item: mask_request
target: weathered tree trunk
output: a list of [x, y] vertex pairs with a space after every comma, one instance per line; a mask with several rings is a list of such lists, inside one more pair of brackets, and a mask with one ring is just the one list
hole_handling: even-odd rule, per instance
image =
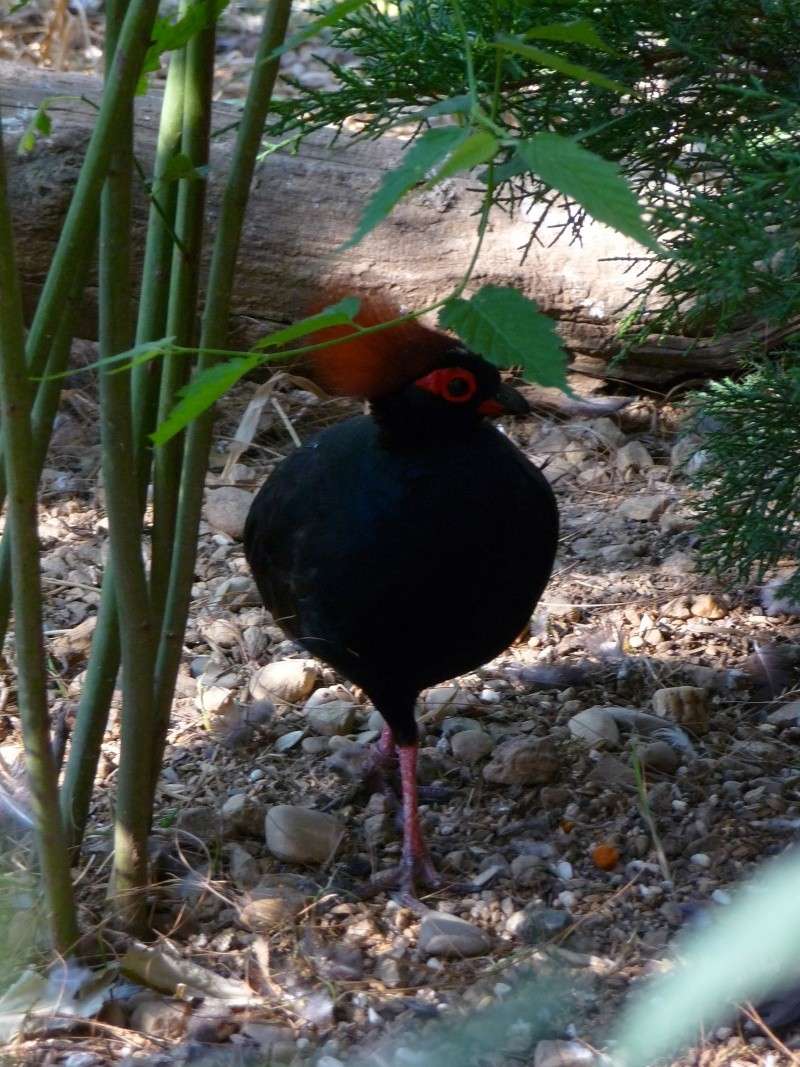
[[[319, 291], [331, 285], [358, 293], [381, 291], [407, 307], [420, 307], [447, 293], [463, 272], [472, 251], [479, 194], [468, 180], [450, 180], [433, 190], [412, 196], [362, 243], [344, 254], [336, 250], [353, 230], [363, 206], [386, 170], [395, 165], [403, 148], [401, 139], [352, 143], [320, 133], [306, 139], [296, 154], [278, 150], [265, 158], [258, 170], [241, 248], [231, 324], [231, 345], [243, 348], [276, 326], [300, 317]], [[618, 351], [615, 334], [621, 308], [629, 301], [637, 278], [626, 258], [640, 253], [638, 246], [600, 225], [586, 226], [581, 243], [572, 243], [565, 233], [549, 248], [534, 246], [522, 264], [521, 249], [529, 239], [531, 220], [521, 212], [512, 217], [495, 213], [473, 283], [515, 285], [555, 319], [577, 369], [598, 376], [662, 385], [736, 365], [737, 345], [674, 338], [643, 348], [609, 371], [608, 362]], [[0, 62], [0, 87], [10, 168], [10, 192], [27, 303], [30, 308], [44, 277], [90, 133], [101, 83], [88, 76], [56, 74]], [[219, 192], [238, 114], [236, 107], [220, 103], [215, 109], [208, 205], [213, 230]], [[153, 154], [161, 94], [153, 92], [138, 102], [136, 123], [137, 157], [148, 174]], [[28, 155], [16, 156], [17, 143], [40, 103], [47, 97], [54, 129]], [[80, 336], [95, 337], [95, 312], [91, 287], [79, 326]], [[135, 212], [143, 235], [147, 211], [146, 190], [141, 185]]]

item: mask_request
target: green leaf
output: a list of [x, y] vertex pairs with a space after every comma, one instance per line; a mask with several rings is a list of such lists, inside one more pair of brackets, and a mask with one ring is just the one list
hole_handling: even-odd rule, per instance
[[97, 369], [110, 373], [121, 372], [166, 354], [174, 352], [174, 336], [139, 344], [123, 352], [104, 357], [96, 362], [80, 367], [70, 367], [63, 371], [55, 374], [38, 377], [31, 377], [31, 381], [48, 381], [62, 379], [77, 374]]
[[216, 402], [219, 398], [241, 378], [261, 362], [261, 357], [254, 355], [242, 357], [231, 361], [216, 364], [196, 374], [189, 384], [180, 391], [181, 399], [151, 436], [153, 443], [158, 446], [163, 445]]
[[580, 19], [571, 22], [536, 25], [525, 32], [524, 37], [529, 38], [554, 40], [571, 43], [579, 43], [615, 55], [613, 51], [600, 37], [591, 21], [584, 19]]
[[472, 134], [453, 150], [434, 177], [427, 182], [428, 189], [446, 178], [462, 171], [469, 170], [493, 157], [499, 148], [499, 141], [489, 131], [479, 130]]
[[286, 344], [296, 339], [329, 327], [352, 324], [361, 302], [355, 297], [346, 297], [334, 305], [257, 341], [253, 346], [253, 351], [258, 351]]
[[439, 325], [456, 333], [469, 349], [500, 367], [521, 366], [526, 377], [544, 386], [553, 386], [569, 391], [566, 379], [566, 355], [551, 320], [539, 312], [537, 304], [511, 287], [485, 286], [469, 299], [455, 298], [448, 301], [439, 313]]
[[195, 0], [187, 9], [183, 16], [173, 22], [166, 18], [159, 18], [155, 21], [151, 35], [151, 44], [144, 58], [141, 76], [137, 88], [137, 94], [141, 95], [147, 88], [146, 75], [159, 69], [160, 56], [165, 52], [182, 48], [195, 36], [207, 26], [213, 24], [228, 4], [230, 0], [217, 0], [209, 7], [205, 0]]
[[273, 50], [265, 61], [270, 62], [287, 51], [295, 48], [306, 40], [314, 36], [321, 30], [338, 22], [370, 1], [368, 0], [341, 0], [323, 16], [311, 22], [302, 30], [290, 38], [281, 46]]
[[17, 154], [21, 156], [30, 153], [33, 149], [39, 136], [48, 136], [52, 131], [52, 121], [46, 110], [55, 98], [49, 97], [41, 102], [23, 134], [17, 148]]
[[178, 153], [170, 158], [160, 177], [160, 182], [172, 182], [180, 179], [203, 180], [208, 176], [208, 166], [195, 167], [187, 154]]
[[341, 250], [353, 247], [388, 215], [401, 198], [415, 185], [426, 178], [427, 173], [456, 148], [459, 143], [467, 139], [469, 132], [457, 126], [446, 126], [430, 129], [416, 139], [405, 152], [402, 161], [398, 167], [384, 175], [378, 188], [371, 198], [353, 235], [341, 246]]
[[504, 51], [511, 52], [532, 60], [544, 67], [551, 69], [582, 82], [589, 82], [621, 94], [627, 94], [632, 91], [626, 86], [582, 65], [574, 63], [555, 53], [540, 49], [527, 43], [523, 39], [506, 35], [498, 35], [494, 46]]
[[650, 234], [642, 220], [640, 207], [632, 191], [616, 164], [600, 157], [568, 138], [553, 133], [540, 133], [527, 140], [517, 142], [516, 154], [526, 162], [531, 171], [548, 184], [581, 205], [592, 217], [653, 250], [661, 250], [655, 238]]

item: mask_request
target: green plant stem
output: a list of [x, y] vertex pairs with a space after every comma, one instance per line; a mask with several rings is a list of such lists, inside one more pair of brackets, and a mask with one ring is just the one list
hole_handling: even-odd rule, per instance
[[[212, 256], [206, 302], [201, 331], [201, 348], [222, 348], [227, 335], [231, 293], [239, 245], [249, 192], [279, 64], [278, 59], [267, 59], [284, 41], [292, 0], [270, 0], [234, 149], [230, 172], [224, 189]], [[170, 580], [157, 658], [155, 687], [156, 721], [153, 736], [153, 792], [163, 753], [190, 600], [205, 476], [212, 439], [214, 413], [212, 409], [203, 413], [189, 428], [186, 435]], [[202, 356], [200, 369], [213, 363], [213, 357]]]
[[[44, 464], [63, 385], [62, 375], [67, 369], [77, 314], [87, 278], [96, 238], [96, 228], [97, 222], [96, 217], [93, 238], [86, 246], [79, 261], [75, 264], [73, 286], [64, 316], [53, 343], [45, 370], [45, 380], [40, 383], [33, 406], [31, 417], [34, 448], [34, 466], [38, 483]], [[11, 611], [11, 562], [10, 539], [5, 530], [0, 545], [0, 648], [3, 644], [8, 628]]]
[[[104, 573], [98, 617], [62, 785], [62, 811], [71, 849], [80, 847], [88, 818], [95, 776], [121, 658], [119, 624], [113, 566], [109, 560]], [[177, 195], [177, 183], [162, 180], [167, 167], [180, 146], [183, 107], [184, 53], [181, 49], [171, 55], [161, 112], [137, 321], [136, 344], [160, 338], [165, 332], [175, 206]], [[133, 369], [132, 396], [140, 515], [144, 512], [146, 489], [150, 467], [150, 450], [148, 436], [155, 424], [160, 362], [156, 360]]]
[[[189, 178], [179, 183], [175, 230], [181, 244], [174, 246], [166, 333], [180, 344], [193, 344], [196, 339], [196, 319], [205, 208], [206, 179]], [[186, 51], [183, 124], [181, 150], [195, 168], [205, 168], [208, 164], [214, 65], [213, 61], [216, 35], [211, 0], [206, 0], [209, 24], [188, 43]], [[154, 459], [153, 492], [154, 517], [150, 587], [154, 618], [160, 619], [166, 598], [171, 564], [182, 456], [182, 437], [178, 435], [156, 449]], [[187, 361], [177, 354], [167, 354], [163, 361], [159, 402], [159, 421], [167, 416], [175, 402], [178, 390], [185, 382], [189, 368]]]
[[[152, 718], [153, 632], [146, 575], [141, 547], [141, 522], [134, 441], [130, 369], [117, 374], [102, 370], [99, 375], [102, 466], [109, 526], [110, 556], [114, 574], [123, 668], [123, 699], [114, 829], [114, 862], [112, 891], [118, 915], [126, 928], [138, 931], [143, 927], [144, 903], [142, 892], [148, 881], [147, 844], [149, 829], [149, 804], [140, 782], [149, 780], [150, 734]], [[99, 273], [99, 328], [101, 358], [123, 351], [131, 345], [133, 330], [131, 311], [131, 187], [133, 168], [133, 114], [132, 103], [122, 114], [114, 132], [114, 154], [102, 195]], [[107, 50], [115, 60], [116, 27], [121, 23], [127, 0], [117, 0], [107, 5]], [[109, 64], [113, 81], [117, 63]]]
[[29, 785], [53, 947], [61, 956], [74, 951], [78, 934], [68, 857], [58, 806], [57, 772], [50, 742], [50, 729], [46, 686], [47, 668], [43, 634], [36, 491], [37, 481], [30, 416], [31, 390], [24, 355], [24, 331], [21, 292], [17, 273], [0, 125], [0, 408], [6, 443], [4, 459], [8, 489], [8, 525], [11, 532], [16, 654], [20, 713]]

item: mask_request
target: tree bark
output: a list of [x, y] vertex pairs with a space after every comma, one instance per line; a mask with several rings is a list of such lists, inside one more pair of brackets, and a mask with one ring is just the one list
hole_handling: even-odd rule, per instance
[[[407, 308], [420, 307], [446, 294], [464, 271], [473, 245], [479, 194], [469, 180], [449, 180], [432, 191], [414, 194], [357, 247], [341, 254], [337, 248], [352, 233], [364, 204], [388, 169], [397, 164], [404, 145], [400, 138], [352, 143], [322, 131], [307, 138], [296, 154], [278, 150], [259, 163], [242, 242], [230, 324], [230, 344], [243, 349], [272, 329], [301, 317], [320, 291], [332, 286], [359, 294], [381, 292]], [[639, 348], [622, 363], [608, 364], [619, 351], [616, 332], [621, 312], [641, 278], [628, 259], [642, 253], [636, 244], [598, 224], [587, 225], [579, 244], [563, 233], [551, 247], [534, 246], [523, 263], [521, 254], [537, 212], [535, 205], [529, 217], [521, 210], [511, 217], [495, 211], [471, 288], [488, 284], [515, 285], [555, 319], [576, 370], [599, 377], [665, 387], [700, 374], [718, 373], [736, 366], [740, 350], [753, 340], [752, 332], [720, 340], [672, 337]], [[4, 102], [11, 199], [27, 310], [33, 306], [55, 244], [94, 119], [101, 82], [85, 75], [55, 74], [0, 61], [0, 94]], [[207, 210], [212, 234], [218, 217], [219, 199], [240, 109], [220, 102], [215, 106]], [[153, 91], [136, 102], [136, 153], [145, 174], [151, 173], [161, 94]], [[41, 139], [31, 153], [19, 157], [15, 150], [38, 105], [49, 97], [52, 135]], [[96, 289], [90, 284], [78, 328], [79, 336], [96, 338]], [[140, 180], [133, 212], [143, 236], [149, 203]], [[140, 264], [141, 239], [134, 250]]]

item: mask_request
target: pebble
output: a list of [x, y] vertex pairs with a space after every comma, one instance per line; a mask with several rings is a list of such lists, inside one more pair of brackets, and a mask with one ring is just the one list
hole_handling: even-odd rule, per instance
[[599, 706], [593, 706], [578, 713], [570, 718], [567, 725], [572, 736], [585, 740], [590, 744], [595, 744], [598, 740], [603, 740], [613, 745], [619, 744], [620, 736], [616, 721], [606, 708]]
[[138, 1002], [132, 1011], [129, 1024], [131, 1029], [156, 1038], [173, 1040], [180, 1037], [185, 1031], [191, 1009], [188, 1002], [180, 1002], [160, 997], [143, 996]]
[[265, 835], [268, 849], [277, 858], [287, 862], [320, 864], [325, 863], [333, 856], [344, 834], [344, 826], [330, 814], [292, 805], [277, 805], [268, 809], [265, 816]]
[[484, 931], [472, 924], [456, 916], [437, 912], [428, 912], [423, 919], [420, 927], [418, 945], [420, 953], [425, 956], [436, 956], [446, 958], [460, 958], [484, 955], [490, 951], [491, 943]]
[[307, 718], [310, 726], [316, 733], [327, 737], [351, 734], [356, 727], [357, 713], [355, 705], [348, 701], [335, 699], [313, 706], [308, 712]]
[[639, 522], [651, 522], [657, 519], [669, 504], [669, 497], [663, 494], [656, 495], [646, 495], [630, 497], [622, 501], [618, 509], [618, 514], [624, 518]]
[[711, 594], [702, 594], [691, 601], [691, 614], [696, 617], [714, 620], [724, 618], [728, 613], [728, 608], [720, 599]]
[[711, 865], [711, 859], [706, 853], [695, 853], [690, 856], [690, 862], [696, 866], [703, 868], [709, 868]]
[[708, 691], [704, 688], [692, 686], [679, 686], [659, 689], [653, 695], [652, 700], [653, 710], [657, 716], [668, 719], [698, 734], [705, 734], [709, 728], [709, 710]]
[[302, 751], [309, 755], [319, 755], [329, 750], [329, 738], [315, 736], [317, 737], [306, 737], [302, 739], [301, 746]]
[[209, 525], [236, 540], [241, 540], [247, 516], [254, 497], [253, 493], [230, 486], [207, 490], [205, 504], [205, 518]]
[[654, 460], [644, 445], [638, 441], [631, 441], [618, 450], [616, 457], [616, 467], [620, 474], [625, 475], [646, 469], [653, 466]]
[[255, 699], [272, 699], [294, 704], [304, 701], [318, 683], [320, 678], [319, 668], [310, 661], [298, 659], [276, 660], [260, 669], [250, 680], [250, 692]]
[[563, 930], [573, 922], [571, 915], [566, 911], [544, 907], [536, 907], [514, 913], [507, 921], [506, 928], [512, 935], [529, 944], [536, 944], [553, 936]]
[[797, 725], [800, 720], [800, 700], [795, 700], [782, 705], [767, 715], [767, 722], [777, 725], [790, 724]]
[[645, 746], [641, 751], [641, 759], [645, 767], [659, 773], [668, 774], [674, 774], [680, 764], [680, 756], [666, 741], [653, 741]]
[[452, 736], [450, 743], [451, 749], [454, 757], [470, 765], [475, 763], [491, 753], [494, 745], [489, 735], [482, 731], [472, 729], [460, 731]]
[[726, 891], [721, 889], [715, 889], [711, 895], [711, 899], [717, 904], [721, 906], [726, 906], [730, 904], [732, 899], [730, 894]]
[[686, 620], [692, 615], [690, 597], [682, 596], [670, 600], [663, 608], [661, 612], [662, 616], [666, 618], [681, 620]]
[[468, 690], [456, 685], [444, 685], [431, 688], [425, 695], [423, 701], [423, 711], [420, 717], [421, 722], [429, 724], [437, 724], [447, 717], [470, 709], [476, 706], [476, 697]]
[[287, 886], [275, 886], [260, 892], [256, 889], [259, 895], [244, 906], [240, 914], [241, 921], [246, 927], [256, 933], [267, 934], [292, 923], [306, 904], [306, 898], [304, 894]]
[[502, 743], [494, 750], [491, 762], [484, 767], [483, 776], [485, 780], [493, 783], [510, 785], [523, 784], [545, 784], [551, 781], [557, 776], [560, 764], [557, 752], [552, 742], [547, 738], [514, 738]]
[[542, 1040], [537, 1043], [534, 1055], [534, 1067], [591, 1067], [598, 1062], [595, 1054], [585, 1045], [577, 1041], [549, 1040]]
[[244, 836], [248, 837], [258, 832], [257, 828], [260, 824], [264, 816], [264, 806], [253, 798], [243, 793], [237, 793], [227, 798], [223, 804], [219, 813], [221, 819], [223, 836], [228, 837]]
[[273, 748], [274, 752], [282, 753], [286, 752], [297, 745], [304, 738], [305, 730], [294, 730], [284, 734], [275, 741]]

